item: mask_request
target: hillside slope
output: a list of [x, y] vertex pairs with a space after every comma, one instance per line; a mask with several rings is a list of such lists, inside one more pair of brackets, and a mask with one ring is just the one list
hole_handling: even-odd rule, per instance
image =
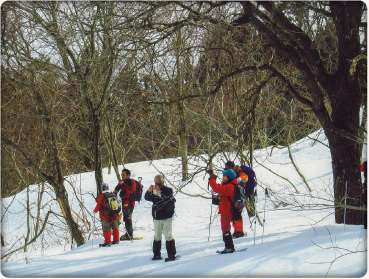
[[[235, 241], [236, 250], [247, 247], [248, 251], [225, 255], [218, 255], [214, 252], [223, 247], [220, 226], [220, 220], [216, 206], [212, 206], [210, 200], [189, 195], [207, 195], [207, 176], [203, 173], [196, 175], [193, 181], [181, 189], [185, 193], [177, 192], [176, 213], [173, 223], [173, 233], [181, 259], [173, 263], [152, 262], [153, 223], [151, 216], [151, 203], [143, 201], [136, 206], [133, 216], [136, 236], [144, 236], [143, 240], [131, 242], [122, 242], [118, 245], [108, 248], [99, 248], [98, 244], [103, 242], [101, 231], [97, 220], [95, 233], [86, 244], [70, 251], [70, 243], [52, 237], [63, 233], [55, 226], [46, 234], [43, 241], [48, 244], [48, 248], [41, 248], [41, 239], [36, 242], [28, 253], [19, 253], [11, 258], [9, 262], [2, 263], [2, 274], [8, 277], [184, 277], [188, 276], [205, 277], [325, 277], [359, 277], [365, 275], [367, 268], [367, 233], [363, 226], [335, 225], [334, 221], [332, 197], [332, 173], [329, 149], [321, 143], [308, 139], [304, 139], [291, 146], [294, 158], [313, 190], [310, 194], [290, 163], [286, 148], [270, 150], [272, 148], [256, 151], [256, 157], [263, 166], [256, 164], [255, 169], [258, 179], [258, 212], [262, 220], [265, 214], [265, 230], [244, 212], [244, 228], [248, 235]], [[12, 198], [2, 200], [2, 232], [9, 243], [25, 234], [24, 222], [26, 218], [22, 207], [27, 193], [23, 192]], [[177, 187], [180, 179], [179, 159], [167, 159], [158, 161], [127, 164], [126, 167], [132, 170], [135, 177], [142, 176], [145, 189], [152, 183], [152, 179], [159, 170]], [[84, 173], [67, 178], [79, 187], [86, 207], [92, 213], [95, 203], [89, 192], [95, 189], [93, 173]], [[108, 175], [104, 169], [104, 180], [113, 188], [117, 182], [114, 174]], [[317, 132], [309, 136], [327, 144], [324, 134]], [[280, 175], [288, 178], [297, 188], [299, 193], [285, 180], [267, 170], [267, 168]], [[52, 202], [52, 192], [49, 198], [45, 198], [44, 203], [50, 202], [50, 207], [58, 211], [56, 204]], [[37, 200], [37, 185], [30, 194], [31, 198]], [[193, 170], [198, 165], [205, 165], [200, 161], [191, 160]], [[270, 198], [265, 199], [264, 190], [266, 186], [271, 192]], [[210, 237], [208, 242], [210, 214], [212, 211]], [[219, 157], [216, 165], [222, 167], [223, 163]], [[77, 201], [73, 200], [72, 206], [78, 206]], [[164, 244], [161, 252], [166, 255]], [[3, 254], [11, 247], [4, 247]], [[122, 224], [119, 230], [123, 233], [124, 229]]]

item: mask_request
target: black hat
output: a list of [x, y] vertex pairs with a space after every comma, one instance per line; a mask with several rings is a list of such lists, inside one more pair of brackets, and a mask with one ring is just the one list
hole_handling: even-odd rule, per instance
[[233, 161], [227, 161], [225, 164], [225, 169], [232, 169], [235, 165]]

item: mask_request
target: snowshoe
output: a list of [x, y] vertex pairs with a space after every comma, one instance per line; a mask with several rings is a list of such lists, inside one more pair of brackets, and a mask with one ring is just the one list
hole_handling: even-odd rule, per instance
[[168, 262], [177, 260], [181, 257], [179, 255], [175, 256], [176, 255], [169, 255], [171, 256], [167, 256], [169, 257], [165, 259], [165, 262]]
[[112, 245], [110, 244], [102, 243], [104, 244], [99, 244], [99, 247], [109, 247]]
[[161, 260], [164, 259], [160, 256], [162, 255], [154, 255], [155, 256], [151, 259], [154, 261]]
[[218, 251], [215, 253], [220, 254], [226, 254], [238, 252], [242, 252], [247, 250], [249, 248], [245, 248], [241, 249], [235, 250], [232, 252], [227, 253], [223, 253], [224, 251], [225, 250], [221, 251]]
[[125, 234], [121, 236], [120, 239], [122, 241], [133, 240], [133, 236], [129, 236], [128, 234]]
[[221, 251], [217, 251], [218, 254], [227, 254], [235, 252], [235, 249], [225, 248], [225, 249]]
[[133, 237], [132, 240], [142, 240], [144, 238], [142, 237]]

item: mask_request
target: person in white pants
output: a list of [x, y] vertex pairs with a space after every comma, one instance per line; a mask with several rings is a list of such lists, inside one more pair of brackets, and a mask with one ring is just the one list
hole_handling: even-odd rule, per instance
[[161, 175], [157, 175], [154, 179], [155, 185], [151, 185], [145, 194], [145, 200], [153, 202], [152, 210], [152, 214], [154, 221], [155, 237], [154, 235], [153, 250], [154, 256], [151, 260], [158, 260], [162, 259], [161, 254], [162, 235], [164, 235], [166, 242], [166, 249], [169, 257], [165, 260], [175, 260], [176, 256], [176, 250], [175, 241], [172, 234], [172, 218], [174, 214], [175, 204], [175, 199], [173, 196], [173, 191], [171, 188], [164, 186], [164, 180]]

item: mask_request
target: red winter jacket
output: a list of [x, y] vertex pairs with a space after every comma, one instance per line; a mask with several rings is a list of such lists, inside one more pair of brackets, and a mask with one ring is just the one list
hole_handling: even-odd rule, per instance
[[[233, 203], [234, 201], [234, 185], [231, 183], [221, 184], [217, 184], [215, 178], [211, 178], [210, 181], [210, 185], [214, 192], [215, 192], [221, 195], [219, 206], [219, 214], [221, 214], [227, 216], [232, 216], [231, 205], [231, 203], [229, 199], [229, 197]], [[235, 179], [232, 181], [234, 184], [238, 184], [237, 179]]]
[[135, 206], [135, 201], [131, 202], [130, 201], [129, 199], [131, 194], [135, 192], [136, 190], [136, 184], [134, 180], [129, 178], [128, 179], [122, 180], [119, 183], [116, 187], [114, 191], [116, 193], [118, 193], [120, 190], [120, 195], [122, 202], [122, 206], [128, 206], [130, 203], [134, 205], [132, 206]]
[[109, 191], [104, 191], [103, 194], [100, 195], [97, 200], [97, 204], [94, 210], [94, 211], [96, 214], [99, 210], [100, 218], [102, 221], [111, 222], [115, 220], [119, 220], [119, 215], [118, 213], [113, 215], [114, 216], [109, 216], [107, 212], [105, 211], [103, 202], [104, 196], [105, 193], [109, 193]]

